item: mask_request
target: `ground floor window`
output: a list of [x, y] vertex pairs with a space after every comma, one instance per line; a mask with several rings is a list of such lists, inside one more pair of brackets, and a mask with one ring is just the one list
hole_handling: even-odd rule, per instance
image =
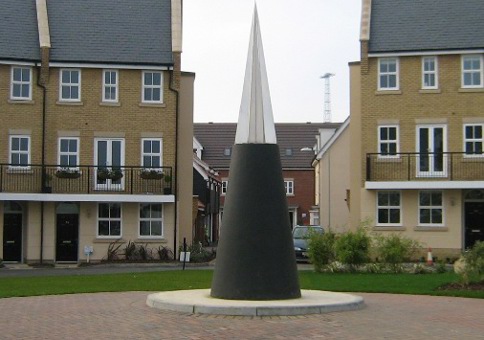
[[121, 237], [121, 203], [98, 203], [98, 236], [104, 237], [108, 236]]
[[163, 235], [162, 204], [144, 203], [140, 204], [139, 215], [140, 219], [139, 226], [139, 232], [140, 236], [145, 237], [162, 237]]
[[379, 191], [377, 194], [377, 221], [378, 225], [401, 225], [401, 195], [399, 191]]
[[432, 191], [419, 191], [419, 225], [443, 225], [443, 195], [441, 191], [430, 190]]

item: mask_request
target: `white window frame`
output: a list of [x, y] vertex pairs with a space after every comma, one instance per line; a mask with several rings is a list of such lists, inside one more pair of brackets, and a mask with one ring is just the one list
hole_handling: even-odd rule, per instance
[[[462, 88], [482, 88], [484, 79], [483, 74], [483, 55], [475, 54], [470, 54], [468, 55], [462, 55], [461, 62], [462, 86], [461, 84]], [[472, 84], [468, 85], [465, 84], [465, 75], [468, 74], [473, 74], [475, 73], [479, 73], [480, 77], [479, 78], [479, 82], [481, 82], [477, 85]], [[470, 69], [466, 70], [465, 67], [465, 63], [467, 59], [475, 59], [479, 60], [479, 69]]]
[[[150, 169], [161, 170], [163, 165], [163, 139], [161, 138], [142, 138], [141, 141], [141, 165], [143, 168]], [[149, 152], [145, 152], [144, 147], [144, 142], [146, 141], [153, 143], [151, 142], [159, 142], [160, 144], [160, 149], [159, 153]], [[152, 157], [159, 157], [160, 161], [160, 166], [158, 167], [149, 167], [145, 166], [144, 162], [144, 158], [145, 156]]]
[[[9, 168], [16, 169], [29, 169], [31, 168], [30, 163], [31, 165], [31, 136], [29, 135], [10, 135], [9, 138]], [[27, 143], [28, 150], [13, 150], [13, 139], [16, 139], [14, 138], [23, 139], [27, 139]], [[13, 165], [12, 162], [12, 155], [14, 154], [25, 155], [26, 153], [27, 157], [27, 164], [26, 166], [18, 165]], [[19, 147], [20, 145], [20, 139], [19, 141]]]
[[[71, 170], [79, 170], [79, 158], [80, 150], [80, 138], [78, 137], [59, 137], [58, 140], [58, 164], [59, 168], [65, 168]], [[77, 150], [76, 152], [68, 151], [61, 151], [61, 144], [62, 140], [75, 141], [76, 141], [77, 145]], [[61, 164], [61, 157], [64, 156], [75, 156], [76, 158], [76, 165], [74, 166], [66, 166], [66, 167]]]
[[[435, 56], [425, 56], [427, 57], [422, 57], [422, 89], [438, 89], [439, 85], [438, 78], [438, 58]], [[426, 82], [426, 76], [430, 76], [429, 77], [433, 76], [434, 80], [434, 84], [432, 85], [427, 85]], [[425, 68], [428, 63], [434, 64], [433, 65], [433, 69], [431, 70], [426, 70]]]
[[[399, 125], [379, 125], [377, 135], [378, 133], [378, 149], [377, 153], [379, 158], [399, 158], [399, 151], [400, 153], [399, 144]], [[394, 140], [389, 139], [385, 140], [382, 140], [381, 131], [382, 128], [388, 129], [393, 128], [395, 128], [396, 132], [396, 139]], [[381, 146], [382, 144], [386, 144], [388, 145], [392, 144], [396, 144], [396, 153], [395, 155], [389, 154], [382, 154], [381, 150]], [[389, 138], [389, 133], [388, 136]]]
[[[393, 57], [389, 58], [379, 58], [378, 61], [378, 90], [381, 91], [386, 91], [399, 90], [399, 58]], [[387, 77], [388, 79], [393, 76], [395, 77], [395, 87], [389, 87], [391, 86], [383, 87], [382, 86], [381, 81], [382, 77]], [[389, 64], [390, 62], [394, 62], [395, 64], [395, 71], [388, 71], [382, 72], [381, 69], [382, 65], [384, 62]]]
[[[97, 207], [97, 214], [96, 233], [96, 237], [99, 238], [121, 238], [123, 229], [122, 222], [122, 217], [123, 213], [122, 204], [121, 202], [98, 202]], [[99, 222], [102, 221], [119, 221], [120, 227], [120, 231], [119, 235], [112, 235], [111, 232], [111, 227], [109, 227], [109, 235], [100, 235], [99, 232]], [[110, 208], [112, 204], [113, 205], [119, 205], [120, 211], [120, 216], [118, 217], [101, 217], [99, 216], [100, 210], [100, 205], [104, 205], [102, 204], [108, 204]]]
[[[155, 71], [145, 70], [147, 71], [142, 71], [142, 80], [141, 78], [142, 84], [141, 99], [142, 103], [152, 103], [159, 104], [163, 103], [163, 85], [164, 81], [163, 76], [163, 72], [161, 71]], [[156, 85], [150, 84], [146, 85], [145, 82], [145, 75], [149, 74], [149, 73], [153, 74], [158, 73], [156, 74], [160, 74], [160, 85]], [[148, 89], [159, 89], [160, 91], [160, 99], [158, 100], [146, 100], [145, 97], [145, 90], [147, 90]]]
[[284, 185], [286, 196], [294, 196], [294, 180], [292, 179], [284, 179]]
[[[415, 165], [416, 167], [416, 177], [426, 177], [430, 178], [443, 177], [447, 177], [448, 169], [447, 140], [447, 124], [423, 124], [416, 126], [416, 149], [417, 157]], [[420, 129], [428, 129], [430, 134], [433, 131], [438, 128], [442, 128], [443, 132], [443, 137], [442, 135], [443, 143], [443, 170], [439, 171], [435, 170], [435, 161], [438, 159], [429, 155], [429, 171], [424, 171], [420, 169], [420, 157], [425, 157], [425, 151], [420, 149], [421, 144], [420, 135]], [[433, 150], [428, 152], [434, 152], [433, 149], [435, 149], [435, 141], [432, 136], [429, 140], [430, 144], [429, 147]]]
[[[474, 123], [476, 124], [469, 123], [463, 125], [463, 147], [464, 157], [469, 158], [480, 158], [484, 157], [484, 124]], [[480, 142], [481, 144], [481, 150], [482, 150], [480, 154], [468, 154], [466, 150], [466, 145], [468, 142], [472, 143], [476, 143]], [[469, 127], [480, 127], [481, 129], [481, 138], [467, 138], [466, 133], [466, 128]]]
[[[445, 217], [444, 200], [444, 194], [442, 190], [422, 190], [418, 192], [418, 220], [419, 226], [433, 226], [442, 227], [444, 224]], [[430, 211], [430, 220], [432, 217], [432, 210], [441, 210], [442, 219], [441, 223], [432, 223], [432, 221], [429, 222], [431, 223], [426, 223], [422, 222], [421, 210], [423, 210], [424, 209], [429, 209]], [[432, 201], [430, 205], [426, 206], [421, 205], [421, 201], [420, 196], [424, 193], [430, 193], [428, 194], [436, 193], [440, 193], [441, 197], [441, 205], [432, 205]]]
[[[376, 216], [377, 226], [402, 226], [402, 195], [401, 191], [391, 190], [383, 190], [381, 191], [377, 191], [376, 196]], [[379, 220], [379, 210], [388, 210], [388, 217], [390, 220], [390, 210], [399, 210], [399, 222], [397, 223], [387, 222], [383, 222]], [[399, 205], [391, 205], [388, 198], [388, 205], [379, 205], [379, 193], [388, 195], [393, 194], [398, 194], [399, 200]]]
[[[94, 175], [96, 179], [97, 175], [98, 167], [106, 167], [110, 169], [114, 167], [120, 167], [122, 172], [125, 172], [125, 138], [94, 138], [94, 152], [95, 168]], [[107, 155], [111, 154], [113, 142], [116, 141], [120, 141], [120, 165], [113, 165], [112, 160], [106, 164], [98, 164], [98, 156], [99, 152], [98, 147], [100, 141], [103, 141], [107, 143]], [[113, 184], [110, 179], [105, 182], [107, 183], [99, 183], [95, 180], [95, 190], [108, 190], [106, 189], [115, 190], [124, 190], [125, 176], [123, 176], [118, 184]]]
[[[105, 69], [107, 70], [103, 70], [102, 79], [103, 86], [102, 87], [102, 100], [103, 102], [112, 103], [116, 103], [120, 100], [118, 99], [119, 95], [119, 74], [118, 70], [110, 69]], [[114, 94], [115, 98], [114, 99], [106, 97], [106, 89], [110, 88], [108, 89], [114, 89]], [[109, 77], [110, 82], [108, 84], [106, 81], [106, 76], [109, 72], [109, 74], [114, 73], [115, 75], [115, 81], [113, 84], [111, 74]]]
[[[144, 239], [160, 239], [164, 238], [164, 226], [163, 222], [164, 218], [164, 207], [162, 203], [140, 203], [138, 206], [138, 216], [139, 220], [138, 227], [138, 237]], [[152, 231], [151, 222], [161, 222], [161, 235], [152, 235]], [[161, 207], [161, 217], [157, 218], [158, 217], [151, 217], [151, 206], [153, 206], [154, 205], [160, 205]], [[150, 222], [150, 235], [142, 235], [141, 232], [141, 222]], [[141, 217], [141, 206], [143, 205], [149, 205], [150, 207], [150, 217], [146, 218], [145, 217]]]
[[[81, 81], [82, 83], [81, 76], [81, 69], [73, 68], [63, 68], [59, 70], [59, 101], [64, 102], [80, 102], [81, 100]], [[72, 93], [70, 93], [70, 97], [68, 98], [63, 98], [63, 95], [62, 90], [64, 86], [72, 88], [77, 87], [78, 89], [78, 98], [72, 98]], [[64, 83], [62, 79], [63, 79], [63, 72], [74, 72], [78, 72], [78, 82], [69, 82]]]
[[[11, 87], [10, 98], [11, 100], [20, 101], [32, 100], [32, 69], [31, 67], [19, 66], [12, 66], [11, 69]], [[19, 80], [15, 80], [14, 77], [14, 73], [16, 69], [20, 69], [21, 75], [21, 79]], [[24, 86], [27, 85], [28, 87], [28, 96], [26, 97], [22, 96], [22, 87]], [[26, 81], [22, 78], [23, 72], [23, 70], [28, 70], [29, 72], [29, 77], [28, 81]], [[16, 86], [20, 86], [20, 96], [15, 96], [14, 93], [14, 87]]]
[[223, 179], [221, 182], [221, 195], [224, 196], [226, 195], [228, 188], [228, 179]]

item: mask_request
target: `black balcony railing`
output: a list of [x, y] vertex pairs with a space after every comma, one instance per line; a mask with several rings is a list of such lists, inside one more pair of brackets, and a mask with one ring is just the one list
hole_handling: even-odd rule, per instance
[[104, 193], [141, 194], [172, 194], [172, 167], [163, 167], [152, 169], [130, 166], [111, 167], [101, 166], [81, 166], [74, 168], [65, 168], [55, 165], [42, 166], [40, 165], [16, 166], [9, 164], [0, 164], [0, 192], [19, 193], [51, 193], [74, 194]]
[[368, 153], [366, 157], [366, 181], [423, 181], [433, 180], [464, 181], [484, 181], [484, 154], [471, 154], [460, 152], [443, 152], [441, 153], [397, 153], [392, 155], [376, 153]]

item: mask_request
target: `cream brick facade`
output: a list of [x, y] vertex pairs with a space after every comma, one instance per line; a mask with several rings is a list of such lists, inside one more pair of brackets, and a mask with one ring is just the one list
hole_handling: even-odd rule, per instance
[[[181, 72], [181, 21], [179, 0], [173, 0], [177, 26], [176, 50], [172, 50], [172, 64], [144, 65], [133, 59], [131, 64], [106, 61], [102, 63], [76, 62], [54, 63], [49, 60], [50, 39], [44, 0], [39, 0], [44, 16], [39, 16], [39, 47], [41, 60], [33, 62], [0, 59], [0, 217], [0, 257], [6, 261], [27, 263], [46, 262], [85, 262], [88, 258], [84, 252], [85, 246], [92, 247], [93, 252], [89, 257], [89, 261], [100, 261], [107, 258], [108, 247], [112, 242], [125, 243], [129, 241], [149, 246], [154, 252], [159, 246], [168, 247], [176, 253], [181, 238], [190, 234], [192, 194], [192, 156], [193, 88], [194, 74]], [[124, 174], [117, 185], [113, 179], [110, 184], [101, 188], [96, 174], [98, 160], [96, 156], [98, 139], [121, 140], [121, 168]], [[63, 137], [78, 137], [78, 157], [79, 177], [72, 179], [61, 178], [54, 175], [59, 166], [59, 140]], [[161, 163], [164, 175], [161, 180], [142, 178], [140, 174], [143, 164], [142, 139], [162, 140]], [[80, 71], [80, 100], [70, 102], [60, 99], [60, 69], [74, 69]], [[30, 140], [28, 170], [10, 166], [10, 139], [12, 135], [28, 136]], [[30, 86], [31, 100], [15, 100], [11, 98], [12, 67], [30, 68], [31, 72]], [[142, 101], [143, 71], [162, 72], [162, 103], [146, 103]], [[161, 217], [148, 217], [149, 223], [162, 222], [162, 235], [141, 233], [140, 204], [161, 205]], [[116, 70], [118, 100], [114, 102], [103, 102], [103, 70]], [[108, 204], [120, 205], [120, 216], [108, 217], [109, 237], [101, 234], [100, 207]], [[72, 246], [67, 260], [59, 254], [63, 244]], [[112, 232], [119, 221], [120, 233]], [[64, 229], [72, 231], [69, 237], [63, 235]]]
[[[413, 51], [405, 53], [372, 53], [368, 43], [370, 15], [367, 10], [362, 17], [362, 28], [361, 53], [361, 63], [350, 63], [351, 93], [351, 153], [350, 167], [356, 171], [351, 176], [351, 201], [350, 220], [351, 228], [357, 228], [361, 221], [368, 221], [372, 230], [383, 234], [400, 233], [420, 241], [424, 247], [433, 247], [434, 255], [442, 259], [458, 257], [463, 248], [470, 246], [477, 240], [484, 240], [484, 227], [479, 227], [477, 220], [484, 218], [484, 159], [481, 151], [476, 158], [465, 154], [465, 124], [472, 124], [484, 130], [484, 99], [482, 50], [467, 50]], [[396, 89], [379, 89], [379, 59], [396, 57], [398, 78]], [[481, 59], [481, 84], [473, 88], [463, 86], [463, 56], [474, 55]], [[395, 126], [397, 130], [397, 154], [385, 155], [380, 147], [379, 130], [383, 126]], [[431, 56], [435, 57], [438, 86], [434, 89], [425, 89], [422, 85], [422, 59]], [[378, 194], [396, 193], [399, 203], [392, 205], [398, 211], [399, 218], [385, 220], [387, 206], [379, 204]], [[419, 165], [419, 157], [425, 157], [425, 152], [430, 152], [432, 157], [443, 157], [443, 170], [421, 174], [424, 165]], [[428, 207], [422, 197], [431, 192], [441, 198], [442, 202], [430, 204], [431, 214], [436, 214], [435, 219], [428, 222], [424, 216]], [[435, 127], [443, 130], [441, 149], [421, 149], [429, 139], [430, 143], [440, 146], [439, 134], [428, 137], [423, 133]], [[377, 171], [385, 168], [386, 173]], [[483, 141], [481, 134], [477, 139]]]

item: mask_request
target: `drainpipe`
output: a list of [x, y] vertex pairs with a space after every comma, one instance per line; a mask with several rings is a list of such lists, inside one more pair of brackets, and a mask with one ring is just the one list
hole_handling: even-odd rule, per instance
[[[42, 78], [41, 74], [42, 72], [41, 67], [38, 67], [38, 79], [37, 84], [42, 90], [42, 116], [41, 153], [41, 191], [45, 193], [45, 183], [46, 179], [45, 166], [45, 148], [46, 112], [46, 87]], [[44, 224], [44, 202], [42, 199], [41, 204], [40, 232], [40, 264], [44, 263], [43, 262]]]
[[174, 68], [170, 72], [170, 85], [169, 89], [174, 93], [176, 98], [175, 111], [176, 116], [175, 133], [175, 177], [174, 175], [175, 180], [173, 181], [175, 197], [174, 207], [175, 211], [174, 236], [174, 253], [175, 259], [177, 254], [177, 240], [178, 220], [179, 222], [178, 215], [178, 184], [177, 186], [178, 180], [178, 161], [179, 127], [179, 91], [175, 83]]

